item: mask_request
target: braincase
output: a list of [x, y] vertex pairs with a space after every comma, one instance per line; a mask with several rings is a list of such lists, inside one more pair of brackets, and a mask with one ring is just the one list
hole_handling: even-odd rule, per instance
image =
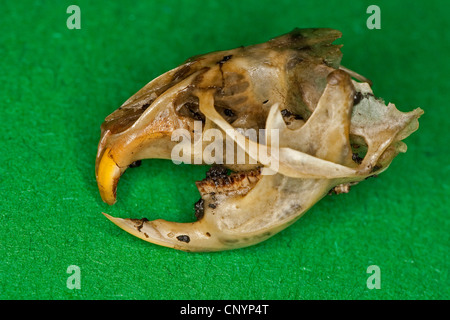
[[[329, 73], [338, 68], [342, 56], [339, 45], [333, 45], [332, 42], [341, 36], [341, 32], [330, 29], [296, 29], [289, 33], [273, 39], [265, 43], [224, 51], [215, 52], [193, 57], [187, 60], [190, 70], [185, 75], [191, 74], [196, 70], [207, 70], [209, 75], [201, 74], [193, 84], [192, 89], [199, 88], [216, 88], [215, 101], [216, 110], [231, 124], [235, 127], [244, 128], [263, 128], [270, 106], [278, 102], [280, 107], [304, 119], [308, 118], [314, 109], [326, 85], [326, 79]], [[191, 92], [181, 92], [177, 100], [176, 109], [183, 115], [188, 115], [197, 119], [205, 119], [199, 111], [197, 97]]]
[[106, 118], [102, 128], [116, 132], [120, 132], [131, 126], [153, 102], [167, 90], [193, 74], [198, 74], [187, 89], [181, 91], [174, 97], [173, 106], [179, 116], [196, 120], [205, 120], [198, 107], [198, 100], [194, 93], [197, 88], [215, 88], [215, 108], [230, 124], [237, 128], [264, 128], [267, 115], [271, 105], [278, 102], [282, 108], [307, 120], [314, 109], [326, 85], [326, 77], [330, 72], [339, 67], [341, 56], [340, 45], [333, 45], [332, 42], [341, 36], [341, 32], [331, 29], [294, 29], [293, 31], [264, 43], [201, 55], [190, 58], [185, 63], [150, 82], [129, 99], [117, 110]]

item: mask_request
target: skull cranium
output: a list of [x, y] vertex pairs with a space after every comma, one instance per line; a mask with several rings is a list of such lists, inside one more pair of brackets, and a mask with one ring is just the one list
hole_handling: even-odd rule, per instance
[[[185, 129], [193, 135], [195, 122], [202, 121], [202, 131], [213, 128], [226, 132], [224, 136], [232, 138], [236, 146], [246, 153], [246, 162], [222, 165], [233, 172], [229, 175], [223, 170], [215, 170], [204, 180], [196, 183], [202, 198], [197, 204], [198, 220], [192, 223], [180, 223], [158, 220], [114, 218], [105, 214], [115, 224], [134, 235], [152, 243], [187, 251], [216, 251], [249, 246], [265, 240], [293, 223], [331, 190], [347, 192], [349, 186], [385, 170], [398, 153], [407, 151], [402, 140], [418, 129], [418, 119], [423, 111], [419, 108], [405, 114], [374, 96], [366, 79], [340, 65], [342, 55], [339, 46], [331, 43], [342, 35], [333, 29], [296, 29], [290, 33], [261, 44], [198, 56], [153, 80], [125, 102], [120, 108], [107, 117], [103, 123], [96, 164], [96, 177], [102, 199], [109, 204], [115, 203], [117, 183], [124, 171], [135, 161], [148, 158], [171, 159], [172, 151], [177, 143], [171, 136], [176, 130]], [[277, 163], [277, 173], [262, 175], [261, 170], [271, 165], [254, 150], [263, 149], [270, 154], [270, 139], [256, 142], [242, 135], [237, 129], [277, 130], [279, 138], [276, 154], [271, 154]], [[194, 152], [192, 156], [193, 160], [199, 155]]]

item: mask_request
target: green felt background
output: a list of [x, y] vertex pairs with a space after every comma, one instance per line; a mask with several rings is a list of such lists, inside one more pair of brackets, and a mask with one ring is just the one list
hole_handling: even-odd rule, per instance
[[[200, 0], [126, 1], [8, 1], [0, 4], [0, 96], [1, 100], [0, 153], [0, 299], [436, 299], [449, 298], [449, 122], [448, 118], [450, 30], [450, 1], [360, 1], [244, 0], [206, 1]], [[119, 182], [118, 201], [112, 208], [101, 202], [94, 175], [94, 164], [101, 123], [104, 118], [149, 81], [193, 55], [261, 42], [290, 31], [295, 27], [331, 27], [343, 31], [344, 65], [372, 79], [374, 92], [405, 112], [419, 106], [425, 110], [419, 130], [406, 140], [408, 152], [397, 157], [387, 172], [354, 187], [349, 194], [327, 196], [293, 225], [267, 241], [253, 247], [218, 253], [187, 253], [150, 244], [134, 237], [114, 226], [102, 215], [102, 211], [121, 217], [163, 218], [183, 222], [194, 220], [193, 204], [200, 197], [193, 182], [203, 178], [207, 167], [177, 166], [168, 161], [148, 160], [138, 169], [128, 170]], [[67, 7], [75, 3], [81, 7], [81, 30], [70, 30], [66, 27]], [[381, 30], [368, 30], [366, 9], [372, 3], [381, 7]], [[81, 271], [81, 290], [69, 290], [66, 285], [69, 265], [78, 265]], [[366, 285], [369, 265], [379, 265], [381, 272], [381, 289], [369, 290]]]

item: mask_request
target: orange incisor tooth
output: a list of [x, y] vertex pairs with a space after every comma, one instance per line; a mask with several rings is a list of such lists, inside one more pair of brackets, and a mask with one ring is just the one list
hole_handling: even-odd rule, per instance
[[104, 202], [110, 205], [114, 204], [116, 200], [116, 194], [117, 184], [122, 172], [121, 168], [117, 164], [113, 159], [110, 153], [111, 149], [107, 148], [104, 153], [100, 161], [98, 169], [97, 180], [98, 185], [101, 196]]

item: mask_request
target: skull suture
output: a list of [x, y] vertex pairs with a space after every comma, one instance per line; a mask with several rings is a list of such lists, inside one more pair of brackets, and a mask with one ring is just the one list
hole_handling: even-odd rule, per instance
[[[102, 199], [109, 204], [115, 203], [117, 183], [122, 173], [136, 161], [146, 158], [171, 159], [171, 149], [176, 145], [171, 136], [176, 129], [193, 130], [195, 121], [202, 121], [203, 130], [214, 128], [224, 131], [235, 131], [234, 139], [237, 147], [244, 151], [249, 159], [255, 159], [258, 164], [224, 164], [232, 173], [214, 167], [204, 180], [196, 183], [202, 198], [196, 205], [198, 221], [191, 223], [178, 223], [159, 220], [113, 218], [105, 214], [115, 224], [134, 235], [152, 243], [187, 251], [217, 251], [249, 246], [265, 240], [293, 223], [331, 190], [348, 193], [349, 186], [386, 170], [397, 153], [406, 151], [406, 145], [401, 141], [418, 128], [418, 119], [423, 111], [419, 108], [405, 114], [373, 95], [367, 79], [341, 66], [341, 47], [331, 43], [342, 35], [339, 31], [328, 29], [296, 29], [290, 33], [261, 44], [197, 56], [152, 81], [130, 98], [117, 110], [107, 117], [103, 123], [96, 164], [96, 177]], [[261, 169], [268, 165], [251, 146], [268, 149], [270, 140], [256, 142], [241, 136], [236, 129], [275, 129], [279, 131], [278, 171], [271, 175], [261, 175]]]

